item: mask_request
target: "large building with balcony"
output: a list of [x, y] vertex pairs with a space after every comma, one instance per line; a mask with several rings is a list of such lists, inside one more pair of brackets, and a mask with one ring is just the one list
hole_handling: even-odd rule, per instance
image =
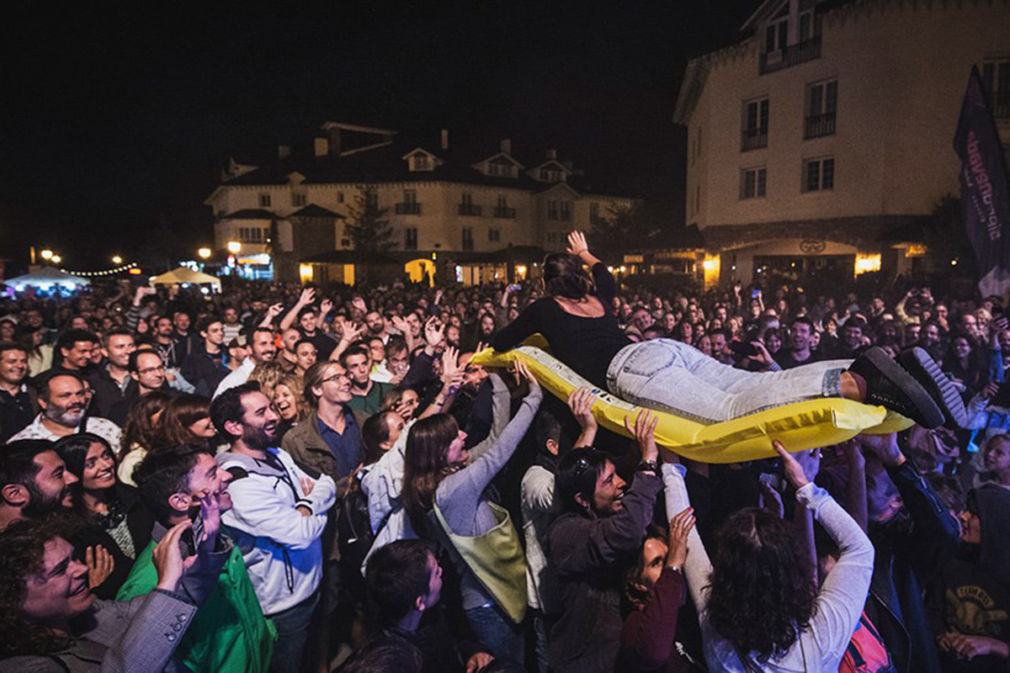
[[[563, 250], [568, 230], [585, 229], [619, 209], [632, 207], [636, 200], [600, 189], [552, 148], [533, 156], [517, 156], [510, 140], [502, 140], [492, 149], [451, 148], [446, 129], [429, 141], [403, 138], [396, 131], [328, 121], [310, 145], [300, 151], [284, 145], [267, 161], [230, 160], [219, 185], [205, 201], [214, 211], [216, 248], [222, 254], [231, 249], [231, 261], [248, 274], [275, 275], [278, 279], [349, 282], [361, 281], [363, 272], [381, 267], [385, 275], [409, 273], [416, 279], [426, 276], [469, 284], [522, 277], [532, 272], [545, 251]], [[365, 199], [371, 199], [392, 233], [388, 250], [357, 250], [348, 229], [362, 211]]]
[[971, 67], [978, 66], [1005, 149], [1010, 145], [1010, 1], [953, 2], [886, 0], [765, 0], [742, 27], [742, 38], [735, 44], [689, 61], [675, 107], [674, 121], [687, 127], [686, 223], [698, 226], [709, 248], [719, 254], [711, 263], [724, 284], [734, 277], [747, 281], [766, 275], [840, 277], [868, 269], [902, 274], [921, 267], [925, 250], [915, 234], [945, 194], [959, 194], [959, 161], [951, 145]]

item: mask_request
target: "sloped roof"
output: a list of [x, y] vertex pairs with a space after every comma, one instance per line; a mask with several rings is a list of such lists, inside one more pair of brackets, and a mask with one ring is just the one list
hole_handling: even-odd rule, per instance
[[[403, 137], [396, 135], [390, 144], [343, 156], [328, 155], [317, 157], [310, 149], [297, 146], [292, 155], [284, 159], [274, 158], [263, 162], [257, 169], [221, 183], [221, 187], [236, 186], [276, 186], [290, 184], [290, 174], [296, 172], [305, 177], [303, 184], [354, 184], [384, 182], [403, 183], [444, 181], [496, 188], [541, 191], [546, 184], [533, 179], [520, 170], [517, 178], [485, 175], [472, 166], [500, 155], [500, 148], [490, 145], [466, 147], [450, 146], [449, 150], [442, 150], [437, 138], [423, 143], [415, 137]], [[567, 183], [580, 194], [622, 196], [618, 190], [603, 189], [584, 176], [571, 172]], [[429, 170], [412, 172], [404, 158], [420, 148], [442, 161]], [[510, 155], [520, 167], [524, 165], [514, 151]], [[531, 163], [539, 165], [544, 163], [540, 153]]]
[[223, 215], [218, 219], [246, 219], [244, 220], [274, 219], [275, 215], [268, 210], [260, 209], [243, 209], [227, 215]]
[[345, 216], [318, 205], [310, 203], [306, 206], [288, 215], [288, 217], [319, 217], [345, 219]]

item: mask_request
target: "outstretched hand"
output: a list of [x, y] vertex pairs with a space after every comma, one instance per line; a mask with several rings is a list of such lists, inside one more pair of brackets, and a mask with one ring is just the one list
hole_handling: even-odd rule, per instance
[[571, 255], [578, 256], [585, 252], [588, 252], [588, 246], [586, 238], [583, 232], [576, 230], [574, 230], [567, 235], [568, 244], [567, 253]]
[[795, 489], [799, 489], [808, 484], [815, 476], [819, 469], [820, 455], [820, 449], [814, 449], [793, 454], [788, 452], [780, 441], [773, 439], [773, 447], [783, 461], [786, 477]]
[[627, 430], [636, 440], [641, 452], [642, 461], [658, 461], [658, 449], [654, 435], [659, 419], [655, 413], [647, 409], [642, 409], [636, 418], [633, 428], [629, 416], [625, 416], [624, 423]]
[[669, 540], [668, 551], [666, 561], [668, 567], [683, 568], [688, 552], [688, 539], [690, 531], [695, 525], [696, 521], [693, 508], [688, 507], [673, 517], [669, 524]]

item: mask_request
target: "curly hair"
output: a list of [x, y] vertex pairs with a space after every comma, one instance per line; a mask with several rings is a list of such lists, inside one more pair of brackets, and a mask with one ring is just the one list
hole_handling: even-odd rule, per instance
[[53, 520], [25, 520], [12, 523], [0, 535], [0, 548], [3, 552], [0, 556], [0, 633], [18, 637], [0, 637], [0, 658], [15, 656], [43, 655], [65, 648], [70, 642], [68, 638], [59, 636], [43, 626], [25, 620], [21, 607], [26, 594], [28, 577], [43, 570], [45, 544], [63, 533], [61, 524]]
[[801, 548], [790, 524], [763, 510], [751, 508], [738, 511], [728, 519], [718, 532], [712, 572], [709, 585], [708, 614], [712, 627], [741, 653], [755, 652], [761, 658], [780, 654], [788, 650], [808, 626], [816, 610], [816, 586], [809, 561], [796, 550]]

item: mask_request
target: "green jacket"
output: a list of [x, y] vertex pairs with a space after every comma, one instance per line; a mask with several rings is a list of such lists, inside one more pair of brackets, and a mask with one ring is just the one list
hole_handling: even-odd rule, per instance
[[[218, 588], [197, 611], [190, 628], [186, 632], [174, 655], [195, 673], [264, 673], [269, 669], [276, 632], [273, 624], [263, 614], [247, 572], [241, 551], [235, 546], [218, 578]], [[138, 557], [127, 580], [118, 593], [117, 600], [123, 601], [151, 592], [157, 584], [157, 572], [153, 562], [152, 551], [155, 544], [153, 540]]]

